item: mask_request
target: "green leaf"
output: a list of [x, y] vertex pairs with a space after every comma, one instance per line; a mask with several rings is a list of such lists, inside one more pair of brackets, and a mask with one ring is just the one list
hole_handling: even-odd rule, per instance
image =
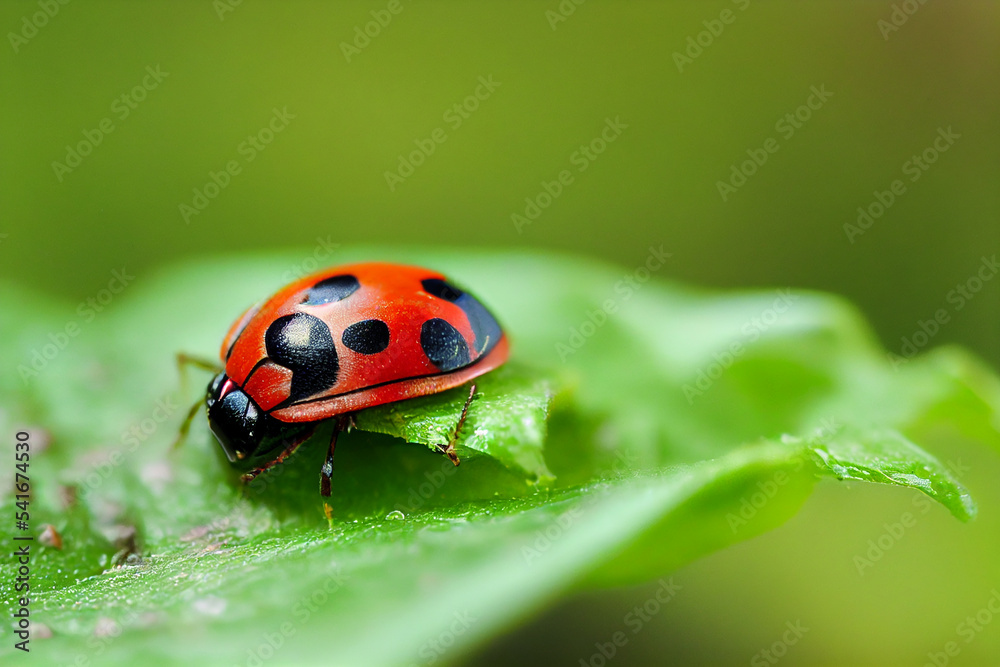
[[[286, 282], [309, 253], [211, 259], [140, 277], [95, 317], [85, 318], [76, 307], [8, 285], [0, 292], [2, 354], [12, 371], [0, 379], [4, 431], [31, 429], [31, 534], [50, 522], [64, 537], [62, 550], [33, 543], [33, 619], [52, 629], [52, 639], [33, 639], [31, 648], [61, 665], [83, 656], [99, 664], [241, 664], [273, 653], [273, 664], [366, 664], [448, 662], [571, 591], [659, 579], [672, 592], [669, 573], [689, 561], [772, 528], [794, 515], [820, 479], [860, 480], [920, 490], [965, 521], [976, 512], [970, 495], [945, 466], [919, 445], [928, 433], [955, 433], [995, 448], [1000, 442], [1000, 382], [985, 366], [961, 350], [946, 348], [912, 360], [888, 357], [852, 306], [827, 295], [786, 291], [724, 294], [701, 292], [600, 263], [549, 255], [356, 249], [344, 251], [336, 263], [375, 258], [431, 265], [471, 289], [498, 314], [513, 342], [512, 362], [481, 378], [458, 442], [459, 468], [435, 450], [453, 434], [468, 392], [464, 389], [363, 411], [338, 444], [329, 524], [316, 490], [329, 426], [254, 484], [241, 487], [200, 417], [183, 450], [168, 450], [182, 415], [209, 377], [192, 375], [181, 390], [172, 358], [180, 350], [211, 358], [230, 322], [247, 306]], [[13, 563], [0, 560], [0, 590], [8, 614], [15, 601]], [[16, 528], [0, 522], [0, 537], [9, 543]], [[7, 494], [0, 515], [12, 517], [14, 498]], [[0, 486], [10, 489], [11, 468], [2, 466]], [[66, 487], [76, 487], [77, 503], [65, 505]], [[0, 649], [0, 660], [16, 655], [9, 640]], [[118, 566], [133, 546], [138, 555]]]
[[[553, 396], [552, 382], [543, 377], [534, 376], [530, 370], [516, 365], [507, 365], [476, 381], [478, 389], [475, 398], [470, 405], [457, 447], [458, 454], [463, 457], [465, 449], [494, 457], [509, 468], [523, 471], [537, 481], [549, 482], [553, 478], [546, 466], [543, 453], [548, 413]], [[407, 441], [425, 444], [435, 451], [448, 444], [468, 395], [466, 389], [460, 388], [440, 394], [363, 410], [356, 417], [357, 427], [363, 430], [396, 436]]]
[[896, 431], [887, 431], [883, 433], [874, 432], [858, 438], [837, 438], [813, 448], [813, 452], [820, 458], [824, 471], [840, 480], [850, 480], [886, 483], [914, 488], [939, 501], [960, 519], [967, 520], [975, 516], [976, 508], [970, 496], [948, 470], [942, 466], [931, 456]]

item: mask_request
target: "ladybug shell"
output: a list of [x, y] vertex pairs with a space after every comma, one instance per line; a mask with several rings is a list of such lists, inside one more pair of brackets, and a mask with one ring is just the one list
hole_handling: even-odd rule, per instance
[[440, 392], [462, 384], [501, 365], [508, 358], [508, 342], [495, 318], [471, 295], [449, 284], [443, 275], [423, 268], [383, 263], [364, 263], [331, 268], [305, 277], [286, 286], [262, 304], [250, 308], [232, 326], [223, 343], [221, 352], [227, 377], [242, 388], [261, 409], [284, 423], [314, 421], [380, 404]]

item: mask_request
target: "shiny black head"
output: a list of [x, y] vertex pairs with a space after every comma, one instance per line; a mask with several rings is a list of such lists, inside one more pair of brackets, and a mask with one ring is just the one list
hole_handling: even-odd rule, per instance
[[230, 462], [236, 467], [245, 471], [264, 466], [278, 457], [290, 441], [312, 425], [281, 422], [263, 411], [247, 394], [222, 372], [214, 377], [208, 388], [206, 402], [210, 427]]

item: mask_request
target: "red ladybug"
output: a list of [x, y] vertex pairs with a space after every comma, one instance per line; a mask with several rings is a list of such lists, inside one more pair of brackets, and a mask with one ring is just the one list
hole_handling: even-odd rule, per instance
[[[338, 418], [321, 476], [321, 495], [329, 496], [333, 454], [338, 433], [351, 423], [351, 413], [364, 408], [443, 391], [460, 385], [501, 365], [508, 358], [508, 341], [495, 318], [475, 297], [449, 283], [443, 275], [427, 269], [386, 263], [365, 263], [331, 268], [294, 281], [238, 318], [224, 339], [220, 353], [225, 367], [209, 384], [206, 400], [209, 425], [231, 464], [243, 470], [246, 481], [288, 457], [325, 419]], [[441, 449], [457, 464], [453, 440]], [[475, 389], [473, 385], [455, 432], [460, 429]]]

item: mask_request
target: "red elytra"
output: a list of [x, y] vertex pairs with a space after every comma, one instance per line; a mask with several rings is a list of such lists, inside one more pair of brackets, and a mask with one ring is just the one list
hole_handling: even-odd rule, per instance
[[[246, 470], [247, 480], [279, 462], [309, 436], [320, 421], [339, 418], [321, 480], [321, 492], [329, 496], [329, 477], [337, 432], [348, 424], [350, 414], [363, 408], [440, 392], [463, 384], [505, 363], [509, 350], [508, 340], [493, 315], [472, 295], [450, 284], [442, 274], [423, 268], [385, 263], [364, 263], [331, 268], [294, 281], [237, 319], [223, 341], [221, 355], [226, 367], [210, 383], [206, 400], [210, 427], [232, 463]], [[443, 451], [456, 462], [453, 440]], [[465, 419], [468, 401], [455, 431]]]

